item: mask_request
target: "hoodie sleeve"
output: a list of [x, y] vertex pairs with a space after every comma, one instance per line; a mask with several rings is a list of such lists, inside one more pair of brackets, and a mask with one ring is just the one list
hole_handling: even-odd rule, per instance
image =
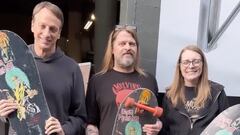
[[224, 90], [225, 89], [222, 89], [220, 94], [218, 98], [219, 109], [219, 113], [220, 113], [229, 107], [229, 104], [228, 99]]
[[160, 118], [161, 122], [162, 120], [163, 125], [162, 129], [160, 131], [160, 135], [169, 135], [169, 128], [168, 124], [169, 124], [166, 119], [166, 115], [168, 112], [168, 104], [167, 106], [168, 103], [166, 95], [165, 94], [162, 101], [163, 113], [163, 114]]
[[73, 86], [71, 90], [71, 103], [69, 111], [69, 115], [68, 119], [62, 126], [64, 131], [66, 135], [70, 135], [83, 134], [85, 130], [86, 124], [85, 125], [87, 116], [86, 114], [85, 99], [84, 87], [83, 83], [83, 79], [82, 74], [78, 66], [76, 66], [76, 69], [74, 73], [73, 74]]
[[0, 115], [0, 121], [4, 123], [8, 122], [6, 121], [8, 120], [4, 117], [1, 117]]

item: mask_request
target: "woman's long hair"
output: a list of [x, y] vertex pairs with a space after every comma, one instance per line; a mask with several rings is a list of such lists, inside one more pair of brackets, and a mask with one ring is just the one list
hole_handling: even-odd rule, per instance
[[206, 59], [204, 54], [201, 49], [200, 49], [195, 45], [190, 45], [182, 49], [178, 58], [176, 68], [174, 77], [173, 81], [171, 85], [168, 89], [166, 93], [168, 98], [169, 98], [174, 107], [175, 107], [180, 103], [185, 103], [184, 84], [184, 79], [181, 73], [180, 66], [181, 58], [184, 51], [189, 50], [193, 51], [201, 55], [202, 63], [202, 73], [199, 78], [196, 88], [197, 92], [197, 95], [195, 99], [195, 106], [198, 107], [203, 107], [205, 103], [210, 96], [211, 99], [210, 86], [208, 79], [208, 68]]

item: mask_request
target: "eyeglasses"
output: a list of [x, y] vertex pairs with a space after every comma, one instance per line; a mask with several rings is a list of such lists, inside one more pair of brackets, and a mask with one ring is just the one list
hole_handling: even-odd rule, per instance
[[194, 66], [198, 67], [198, 65], [199, 67], [202, 61], [201, 59], [194, 59], [192, 60], [184, 60], [179, 63], [181, 64], [185, 67], [187, 67], [191, 64]]

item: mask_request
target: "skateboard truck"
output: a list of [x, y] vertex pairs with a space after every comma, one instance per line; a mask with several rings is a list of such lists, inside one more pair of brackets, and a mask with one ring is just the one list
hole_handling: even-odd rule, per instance
[[163, 109], [157, 106], [156, 107], [152, 107], [142, 104], [134, 102], [136, 101], [132, 98], [128, 97], [125, 101], [125, 103], [124, 103], [126, 107], [131, 107], [136, 106], [137, 108], [145, 110], [152, 113], [154, 117], [160, 117], [162, 115], [163, 111]]

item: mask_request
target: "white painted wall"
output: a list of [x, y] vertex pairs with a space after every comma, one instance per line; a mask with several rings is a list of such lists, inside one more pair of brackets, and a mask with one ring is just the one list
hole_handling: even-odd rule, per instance
[[[200, 0], [161, 0], [160, 24], [159, 27], [158, 53], [157, 60], [156, 76], [158, 81], [160, 92], [164, 92], [166, 87], [171, 83], [175, 69], [176, 61], [181, 49], [185, 46], [189, 44], [196, 44], [197, 40], [198, 21], [200, 4]], [[209, 69], [209, 78], [214, 81], [221, 83], [225, 86], [225, 90], [228, 96], [240, 96], [240, 13], [238, 15], [222, 36], [218, 42], [218, 46], [215, 50], [205, 53], [208, 61]], [[222, 0], [221, 6], [220, 21], [220, 26], [224, 22], [227, 17], [238, 2], [238, 0]]]

